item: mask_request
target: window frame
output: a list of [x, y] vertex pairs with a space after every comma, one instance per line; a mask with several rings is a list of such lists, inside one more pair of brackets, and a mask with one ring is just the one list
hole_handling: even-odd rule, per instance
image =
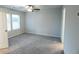
[[21, 16], [18, 14], [16, 14], [12, 13], [11, 16], [11, 28], [12, 26], [12, 15], [18, 15], [19, 17], [20, 23], [19, 21], [20, 27], [19, 29], [13, 29], [12, 27], [12, 30], [17, 30], [21, 29]]
[[[8, 32], [14, 31], [16, 30], [20, 30], [21, 28], [21, 15], [16, 13], [6, 13], [6, 20], [7, 18], [7, 14], [11, 15], [10, 16], [10, 20], [11, 24], [10, 22], [11, 26], [11, 30], [9, 31], [8, 30], [7, 28], [7, 30]], [[20, 20], [19, 25], [20, 23], [20, 28], [18, 29], [13, 29], [12, 26], [12, 15], [18, 15]]]

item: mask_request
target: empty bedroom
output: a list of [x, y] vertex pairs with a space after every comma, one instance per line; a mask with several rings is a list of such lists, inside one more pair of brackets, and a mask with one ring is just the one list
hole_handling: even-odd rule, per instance
[[62, 31], [62, 6], [60, 5], [27, 5], [23, 6], [13, 5], [1, 5], [0, 8], [0, 20], [1, 18], [0, 23], [0, 53], [5, 54], [63, 54], [64, 52], [63, 43], [61, 39]]

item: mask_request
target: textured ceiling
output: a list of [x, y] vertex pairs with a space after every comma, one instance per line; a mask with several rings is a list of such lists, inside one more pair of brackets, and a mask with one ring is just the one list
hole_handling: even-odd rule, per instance
[[[25, 5], [3, 5], [3, 7], [4, 7], [16, 10], [24, 12], [26, 12]], [[36, 8], [44, 9], [57, 8], [61, 7], [61, 5], [35, 5]]]

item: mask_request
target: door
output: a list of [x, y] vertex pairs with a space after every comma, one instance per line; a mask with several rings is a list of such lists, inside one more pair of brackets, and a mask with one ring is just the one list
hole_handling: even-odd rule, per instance
[[4, 11], [2, 11], [4, 10], [0, 8], [0, 49], [4, 48], [8, 48], [8, 37], [7, 32], [6, 28], [7, 30], [7, 24], [6, 26], [7, 21], [6, 20], [6, 16], [4, 15], [6, 15]]

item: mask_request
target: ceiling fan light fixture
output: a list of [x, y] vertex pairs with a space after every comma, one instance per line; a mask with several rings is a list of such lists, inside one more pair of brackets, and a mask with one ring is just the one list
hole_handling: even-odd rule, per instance
[[33, 6], [32, 5], [28, 5], [24, 7], [28, 10], [26, 11], [32, 12], [33, 10]]
[[32, 9], [27, 9], [27, 11], [32, 12]]
[[39, 11], [40, 9], [39, 8], [35, 8], [35, 6], [33, 5], [26, 5], [25, 7], [28, 12], [30, 12]]

